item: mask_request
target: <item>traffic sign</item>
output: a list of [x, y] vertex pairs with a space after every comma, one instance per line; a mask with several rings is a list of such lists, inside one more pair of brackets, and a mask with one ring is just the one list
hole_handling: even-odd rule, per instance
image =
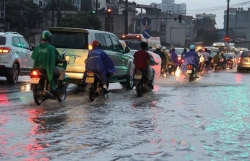
[[148, 17], [144, 17], [142, 20], [142, 24], [145, 26], [149, 26], [151, 23], [151, 19]]
[[144, 38], [147, 39], [151, 37], [151, 33], [149, 29], [148, 31], [147, 29], [142, 32], [144, 33], [142, 33]]
[[230, 39], [230, 37], [229, 36], [225, 36], [224, 39], [224, 41], [228, 42]]

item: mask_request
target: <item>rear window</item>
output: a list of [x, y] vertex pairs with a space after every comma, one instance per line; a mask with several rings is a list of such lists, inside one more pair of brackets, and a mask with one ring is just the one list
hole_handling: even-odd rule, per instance
[[5, 45], [6, 43], [6, 37], [0, 37], [0, 45]]
[[51, 45], [55, 46], [57, 48], [63, 48], [80, 49], [88, 49], [88, 34], [84, 33], [74, 32], [64, 32], [52, 31]]
[[250, 52], [243, 52], [242, 55], [242, 57], [250, 57]]

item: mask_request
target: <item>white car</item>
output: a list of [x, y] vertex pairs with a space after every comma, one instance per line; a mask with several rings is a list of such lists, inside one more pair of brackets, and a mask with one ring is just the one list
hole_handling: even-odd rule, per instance
[[[148, 50], [147, 52], [152, 56], [154, 60], [157, 64], [158, 65], [152, 65], [153, 70], [154, 68], [155, 74], [155, 78], [156, 78], [160, 77], [161, 73], [161, 63], [162, 61], [159, 55], [153, 52]], [[133, 55], [134, 55], [134, 53], [138, 50], [130, 50], [130, 54]]]
[[0, 76], [2, 77], [6, 77], [7, 81], [12, 84], [17, 84], [19, 75], [29, 75], [30, 71], [33, 66], [33, 59], [31, 58], [32, 50], [31, 46], [29, 44], [23, 36], [16, 32], [0, 32]]

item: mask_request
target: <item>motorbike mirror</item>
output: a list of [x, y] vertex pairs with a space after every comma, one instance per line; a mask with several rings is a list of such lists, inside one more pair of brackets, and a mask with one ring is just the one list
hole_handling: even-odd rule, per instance
[[62, 56], [63, 55], [68, 51], [64, 49], [62, 52]]

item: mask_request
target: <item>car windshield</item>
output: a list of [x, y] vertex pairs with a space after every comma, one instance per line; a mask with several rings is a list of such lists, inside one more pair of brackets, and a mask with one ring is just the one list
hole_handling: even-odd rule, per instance
[[140, 50], [140, 41], [124, 41], [126, 42], [126, 46], [130, 48], [130, 49], [139, 50]]
[[242, 57], [250, 57], [250, 52], [243, 52], [242, 55]]
[[51, 45], [55, 46], [57, 48], [64, 48], [81, 49], [88, 49], [88, 35], [86, 33], [72, 32], [64, 32], [52, 31]]
[[177, 55], [181, 55], [184, 50], [184, 48], [175, 48], [175, 51]]
[[6, 43], [6, 37], [0, 37], [0, 45], [5, 45]]
[[228, 53], [224, 54], [226, 58], [232, 59], [234, 55], [233, 53]]

